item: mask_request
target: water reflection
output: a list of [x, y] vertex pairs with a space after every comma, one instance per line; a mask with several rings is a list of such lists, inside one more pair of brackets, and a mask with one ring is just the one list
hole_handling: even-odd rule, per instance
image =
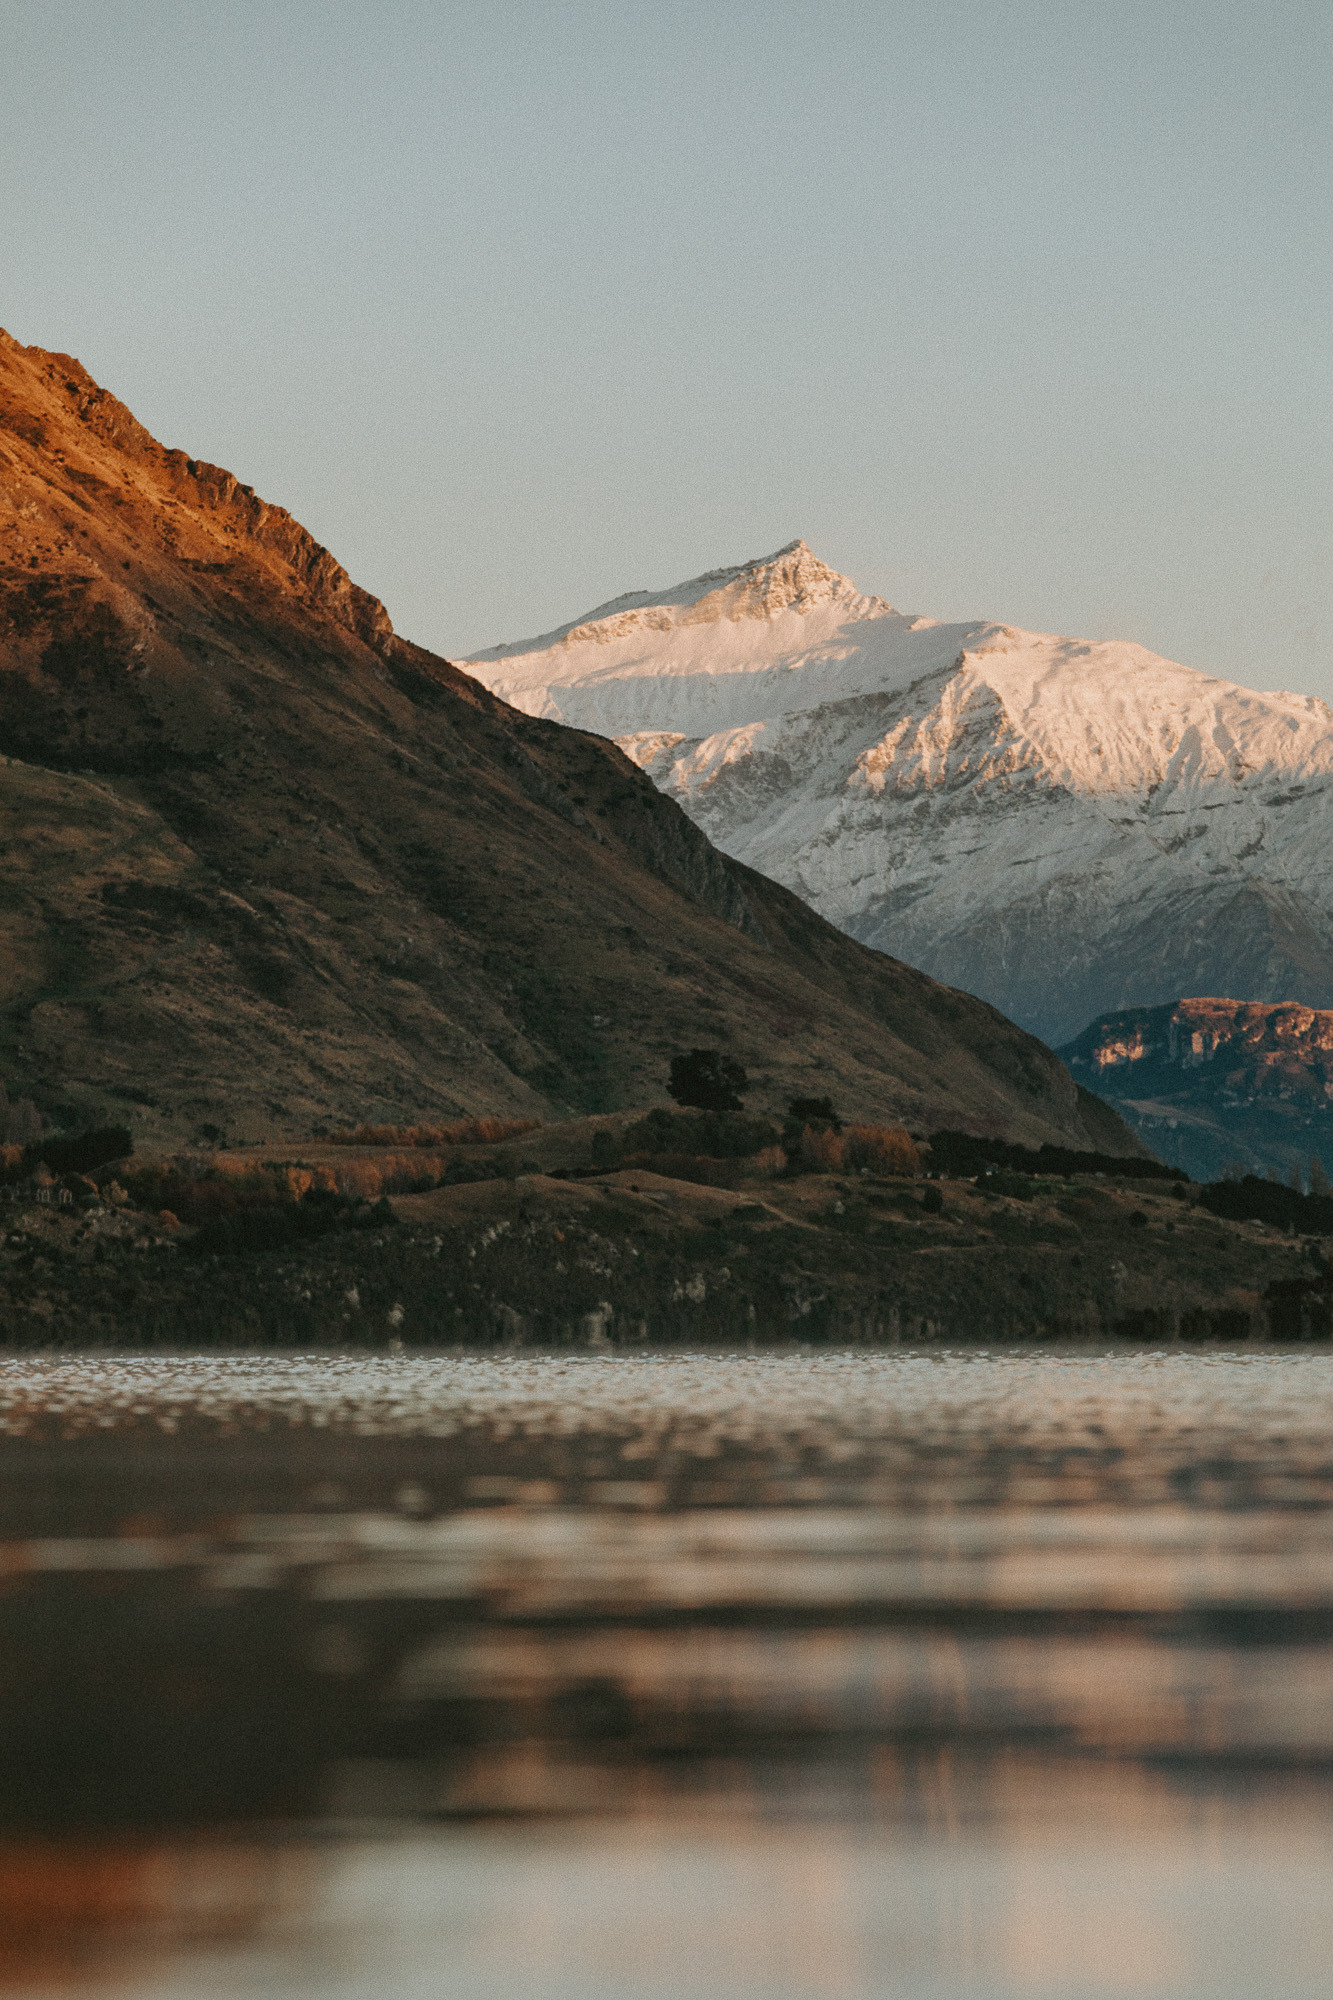
[[[434, 1828], [405, 1824], [320, 1842], [131, 1850], [113, 1863], [84, 1857], [80, 1912], [63, 1909], [10, 1958], [3, 1991], [200, 2000], [202, 1995], [465, 1996], [479, 2000], [769, 2000], [772, 1995], [1073, 2000], [1073, 1996], [1144, 1995], [1200, 2000], [1228, 1994], [1310, 2000], [1326, 1995], [1333, 1929], [1327, 1886], [1333, 1831], [1325, 1792], [1293, 1781], [1193, 1785], [1131, 1765], [1049, 1763], [1006, 1752], [981, 1761], [934, 1754], [878, 1760], [872, 1795], [853, 1804], [824, 1790], [742, 1805], [733, 1789], [716, 1801], [647, 1801], [617, 1816]], [[103, 1904], [88, 1911], [90, 1881]]]
[[1333, 1854], [1333, 1359], [1265, 1356], [819, 1356], [607, 1360], [50, 1358], [0, 1364], [0, 1820], [0, 1980], [8, 1993], [609, 1996], [1325, 1994], [1333, 1942], [1325, 1889]]

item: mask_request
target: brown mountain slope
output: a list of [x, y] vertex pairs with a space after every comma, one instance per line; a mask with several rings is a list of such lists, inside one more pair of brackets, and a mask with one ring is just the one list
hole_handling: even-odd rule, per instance
[[536, 1114], [660, 1101], [668, 1053], [698, 1043], [728, 1046], [755, 1077], [754, 1108], [779, 1106], [788, 1094], [828, 1094], [859, 1114], [1135, 1151], [1127, 1129], [1077, 1089], [1054, 1056], [995, 1012], [843, 937], [782, 889], [723, 858], [608, 742], [516, 714], [441, 660], [395, 637], [386, 615], [295, 522], [222, 471], [163, 448], [76, 363], [0, 337], [0, 860], [0, 1078], [46, 1107], [133, 1114], [147, 1143], [189, 1138], [208, 1125], [250, 1138], [354, 1118], [480, 1110]]

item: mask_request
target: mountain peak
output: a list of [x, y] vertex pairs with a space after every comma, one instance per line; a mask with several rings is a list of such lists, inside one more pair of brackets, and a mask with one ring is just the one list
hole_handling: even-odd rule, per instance
[[873, 618], [892, 613], [892, 607], [878, 597], [863, 597], [851, 580], [821, 561], [800, 537], [771, 554], [703, 573], [682, 583], [662, 589], [630, 591], [601, 604], [567, 624], [530, 639], [494, 646], [461, 663], [474, 672], [480, 664], [548, 653], [553, 647], [576, 648], [588, 643], [604, 646], [642, 633], [729, 622], [772, 620], [790, 611], [802, 615], [828, 604], [844, 607], [851, 618]]
[[717, 587], [708, 597], [725, 595], [730, 604], [717, 615], [769, 617], [788, 609], [802, 611], [837, 597], [860, 598], [854, 583], [818, 558], [800, 537], [769, 556], [752, 559], [731, 571], [716, 572], [698, 581], [705, 582], [716, 578]]
[[1325, 830], [1333, 792], [1333, 715], [1313, 698], [1258, 694], [1123, 642], [1068, 638], [987, 620], [935, 625], [863, 596], [797, 539], [770, 555], [705, 575], [658, 596], [622, 600], [549, 641], [463, 664], [512, 705], [614, 738], [726, 853], [790, 886], [854, 936], [991, 1001], [1031, 1030], [1062, 1041], [1109, 1008], [1160, 1001], [1187, 984], [1205, 992], [1243, 977], [1253, 994], [1333, 1009], [1333, 866]]

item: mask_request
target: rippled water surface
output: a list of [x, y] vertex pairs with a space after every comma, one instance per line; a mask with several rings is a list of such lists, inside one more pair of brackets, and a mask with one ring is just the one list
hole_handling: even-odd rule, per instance
[[1333, 1358], [1265, 1354], [516, 1357], [29, 1357], [0, 1363], [0, 1991], [51, 1995], [642, 1996], [1327, 1995], [1333, 1941]]

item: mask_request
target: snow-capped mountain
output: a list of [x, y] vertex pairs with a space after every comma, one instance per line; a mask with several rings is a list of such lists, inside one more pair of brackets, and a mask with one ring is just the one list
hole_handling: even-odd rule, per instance
[[786, 884], [852, 935], [983, 997], [1055, 1044], [1107, 1011], [1200, 993], [1333, 1006], [1333, 712], [1314, 697], [1254, 692], [1120, 642], [1085, 642], [993, 624], [942, 625], [865, 596], [797, 541], [776, 554], [663, 591], [630, 593], [547, 635], [457, 663], [517, 708], [615, 738], [726, 852]]

